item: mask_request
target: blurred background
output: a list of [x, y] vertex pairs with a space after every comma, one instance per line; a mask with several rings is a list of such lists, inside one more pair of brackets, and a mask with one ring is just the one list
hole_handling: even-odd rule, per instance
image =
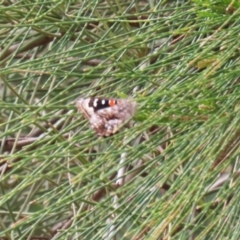
[[[239, 39], [240, 10], [238, 1], [120, 1], [116, 0], [104, 1], [5, 1], [0, 3], [0, 148], [1, 171], [0, 192], [0, 239], [132, 239], [240, 239], [239, 220], [239, 145], [240, 125], [239, 100], [240, 96]], [[137, 102], [138, 109], [133, 126], [107, 138], [97, 137], [86, 120], [77, 110], [75, 103], [78, 96], [90, 96], [118, 98], [130, 98]]]

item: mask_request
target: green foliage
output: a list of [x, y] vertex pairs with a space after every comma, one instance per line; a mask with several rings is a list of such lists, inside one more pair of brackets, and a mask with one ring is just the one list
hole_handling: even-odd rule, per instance
[[[238, 189], [240, 120], [239, 103], [240, 94], [239, 71], [239, 3], [235, 1], [184, 1], [93, 1], [3, 1], [0, 7], [1, 22], [0, 85], [0, 122], [1, 166], [0, 199], [1, 239], [98, 239], [228, 239], [239, 239], [239, 193]], [[75, 99], [80, 96], [94, 96], [124, 98], [133, 98], [138, 104], [138, 112], [134, 118], [135, 123], [132, 127], [108, 138], [98, 138], [75, 107]], [[116, 178], [124, 167], [124, 182]]]

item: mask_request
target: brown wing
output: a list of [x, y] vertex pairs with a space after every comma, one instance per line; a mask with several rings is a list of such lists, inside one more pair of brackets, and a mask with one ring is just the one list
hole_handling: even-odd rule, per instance
[[125, 100], [117, 100], [118, 104], [114, 106], [107, 108], [101, 109], [95, 112], [95, 114], [91, 117], [90, 122], [91, 126], [99, 136], [109, 136], [114, 134], [118, 132], [118, 131], [124, 124], [126, 122], [131, 119], [134, 114], [136, 110], [136, 103], [129, 102]]

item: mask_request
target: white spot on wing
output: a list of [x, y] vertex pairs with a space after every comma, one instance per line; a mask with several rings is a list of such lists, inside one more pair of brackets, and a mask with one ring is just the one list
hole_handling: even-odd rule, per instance
[[93, 104], [94, 107], [97, 107], [98, 99], [94, 99]]

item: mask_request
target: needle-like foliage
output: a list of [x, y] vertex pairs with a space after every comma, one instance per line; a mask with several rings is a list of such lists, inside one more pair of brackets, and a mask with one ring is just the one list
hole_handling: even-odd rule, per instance
[[[240, 239], [239, 220], [240, 206], [239, 202], [240, 148], [240, 43], [239, 39], [240, 5], [238, 1], [156, 1], [152, 0], [140, 1], [128, 0], [94, 1], [11, 1], [5, 0], [0, 4], [0, 65], [0, 147], [1, 151], [0, 212], [0, 239], [121, 239], [125, 240], [200, 239]], [[86, 120], [77, 110], [75, 101], [78, 96], [86, 97], [93, 96], [109, 98], [130, 98], [137, 102], [138, 110], [131, 128], [126, 128], [114, 135], [106, 138], [96, 136]]]

